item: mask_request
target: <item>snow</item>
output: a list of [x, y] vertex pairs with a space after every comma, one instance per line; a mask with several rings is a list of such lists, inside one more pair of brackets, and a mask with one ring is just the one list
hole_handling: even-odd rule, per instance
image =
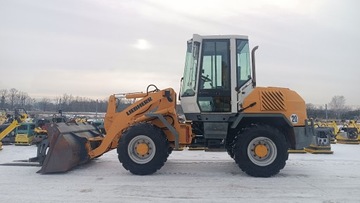
[[[173, 151], [165, 165], [158, 172], [152, 175], [144, 176], [133, 175], [122, 167], [117, 158], [116, 149], [85, 165], [80, 166], [69, 172], [61, 174], [42, 175], [35, 173], [40, 167], [26, 166], [0, 166], [0, 202], [7, 202], [271, 202], [321, 202], [325, 203], [344, 202], [360, 202], [360, 145], [333, 144], [332, 148], [333, 154], [291, 154], [284, 169], [278, 175], [268, 178], [257, 178], [251, 177], [242, 172], [226, 152], [182, 151]], [[6, 163], [21, 159], [26, 159], [36, 155], [36, 146], [11, 146], [4, 146], [0, 153], [0, 163]]]

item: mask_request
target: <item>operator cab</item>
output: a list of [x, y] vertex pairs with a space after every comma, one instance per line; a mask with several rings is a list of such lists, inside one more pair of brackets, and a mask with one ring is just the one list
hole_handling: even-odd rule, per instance
[[[224, 120], [228, 119], [230, 115], [234, 115], [241, 109], [240, 104], [245, 96], [249, 94], [253, 88], [253, 83], [251, 74], [250, 57], [248, 37], [240, 35], [214, 36], [202, 36], [194, 34], [192, 39], [187, 42], [186, 63], [180, 92], [181, 106], [187, 118], [194, 121], [203, 119], [202, 115], [209, 115], [205, 121], [209, 119], [215, 121], [219, 119]], [[217, 117], [211, 116], [209, 114], [218, 115]]]

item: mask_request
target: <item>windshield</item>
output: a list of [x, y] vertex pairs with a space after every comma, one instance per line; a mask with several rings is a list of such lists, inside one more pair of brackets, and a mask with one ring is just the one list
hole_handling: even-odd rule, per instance
[[181, 96], [193, 96], [195, 95], [196, 85], [197, 69], [198, 59], [200, 42], [194, 42], [191, 40], [187, 42], [186, 63], [183, 77], [183, 81], [181, 89]]
[[18, 126], [17, 130], [22, 131], [26, 131], [28, 129], [28, 125], [20, 125], [22, 126]]
[[251, 79], [251, 75], [250, 58], [249, 47], [248, 40], [246, 39], [239, 39], [237, 40], [236, 41], [237, 63], [237, 87], [240, 87], [244, 85], [247, 81]]

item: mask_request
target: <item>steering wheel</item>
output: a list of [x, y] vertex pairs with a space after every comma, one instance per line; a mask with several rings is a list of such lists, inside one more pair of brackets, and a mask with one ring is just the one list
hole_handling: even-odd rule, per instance
[[202, 75], [201, 74], [201, 79], [205, 82], [211, 82], [212, 81], [208, 76]]

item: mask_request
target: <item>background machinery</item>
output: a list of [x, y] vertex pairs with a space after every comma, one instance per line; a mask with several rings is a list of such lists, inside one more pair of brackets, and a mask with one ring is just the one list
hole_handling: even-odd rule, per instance
[[33, 144], [34, 136], [34, 130], [36, 126], [37, 125], [33, 122], [24, 122], [20, 124], [16, 127], [15, 134], [15, 145], [31, 145]]
[[[39, 173], [49, 173], [64, 172], [90, 160], [98, 157], [112, 149], [117, 149], [118, 157], [124, 168], [135, 174], [144, 175], [154, 173], [163, 166], [172, 150], [188, 146], [200, 146], [212, 149], [225, 149], [241, 169], [249, 175], [259, 177], [267, 177], [277, 174], [285, 165], [288, 155], [288, 149], [302, 149], [310, 144], [314, 135], [313, 124], [308, 125], [305, 102], [297, 93], [287, 88], [265, 87], [256, 87], [255, 62], [254, 53], [257, 47], [251, 51], [252, 67], [250, 63], [250, 55], [248, 37], [239, 35], [217, 36], [205, 36], [195, 35], [187, 43], [186, 62], [179, 97], [185, 118], [180, 120], [176, 111], [177, 97], [175, 91], [171, 88], [160, 90], [154, 85], [149, 85], [145, 93], [115, 94], [110, 96], [104, 121], [105, 135], [101, 134], [96, 128], [89, 124], [71, 123], [47, 123], [48, 137], [38, 145], [38, 154], [37, 159], [42, 165]], [[122, 111], [118, 109], [120, 97], [137, 100]]]
[[0, 126], [0, 151], [2, 148], [2, 143], [1, 141], [7, 136], [17, 127], [28, 118], [28, 114], [26, 113], [25, 109], [15, 109], [14, 116], [12, 117], [8, 114], [6, 122]]
[[332, 128], [326, 127], [317, 127], [314, 132], [315, 134], [315, 136], [313, 136], [313, 140], [309, 146], [304, 148], [304, 151], [309, 153], [316, 154], [333, 154], [333, 151], [331, 151], [331, 140], [333, 133]]
[[42, 140], [47, 138], [47, 133], [46, 124], [49, 123], [55, 123], [66, 122], [70, 121], [66, 118], [66, 116], [62, 114], [62, 109], [61, 111], [60, 109], [58, 114], [54, 114], [50, 117], [46, 117], [40, 118], [35, 119], [35, 123], [36, 125], [34, 131], [34, 136], [33, 143], [36, 144], [40, 143]]
[[360, 144], [359, 137], [359, 129], [356, 123], [356, 121], [352, 120], [351, 119], [348, 123], [344, 123], [339, 129], [339, 131], [336, 135], [336, 137], [337, 143], [346, 144]]
[[314, 123], [314, 127], [316, 128], [320, 128], [321, 130], [319, 131], [329, 131], [328, 133], [330, 136], [330, 143], [332, 144], [336, 144], [336, 140], [335, 138], [339, 131], [339, 128], [337, 123], [335, 122], [337, 121], [325, 121], [323, 122], [318, 122]]

